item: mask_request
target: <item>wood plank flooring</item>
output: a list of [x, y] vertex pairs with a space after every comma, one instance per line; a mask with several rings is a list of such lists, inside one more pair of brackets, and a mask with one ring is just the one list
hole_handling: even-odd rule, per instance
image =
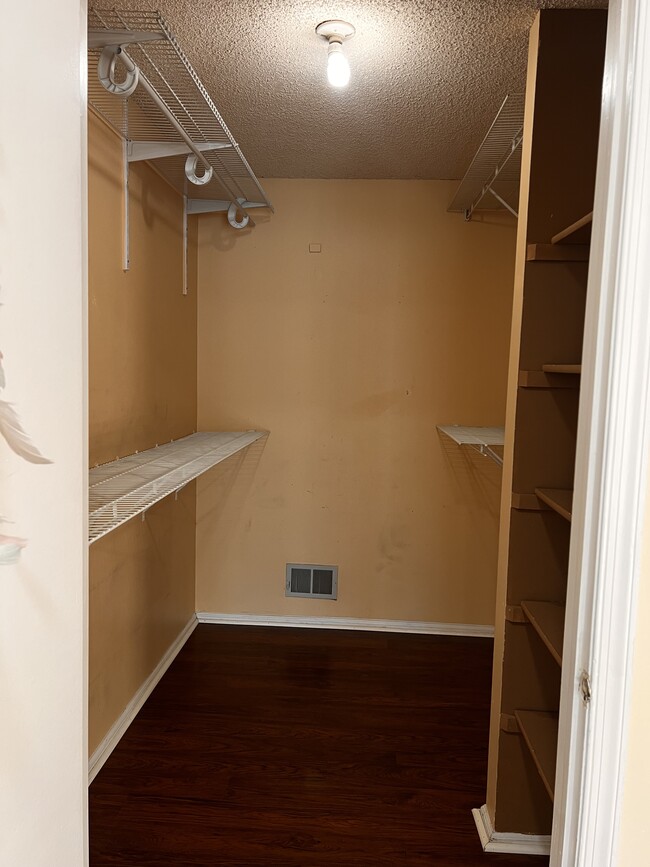
[[483, 854], [470, 811], [484, 803], [492, 644], [489, 640], [339, 631], [199, 625], [90, 788], [91, 867], [165, 867], [169, 865], [212, 867], [377, 867], [384, 864], [399, 867], [545, 867], [547, 858]]

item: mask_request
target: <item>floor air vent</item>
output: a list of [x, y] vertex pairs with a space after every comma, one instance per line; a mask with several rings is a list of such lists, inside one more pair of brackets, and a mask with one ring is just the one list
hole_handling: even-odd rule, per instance
[[338, 567], [321, 565], [305, 564], [287, 564], [286, 571], [286, 596], [333, 599], [337, 599]]

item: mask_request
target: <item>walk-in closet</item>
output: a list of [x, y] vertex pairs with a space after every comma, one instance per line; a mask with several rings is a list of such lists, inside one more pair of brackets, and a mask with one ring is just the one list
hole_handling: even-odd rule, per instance
[[[647, 551], [646, 497], [650, 351], [647, 240], [648, 151], [650, 10], [639, 0], [347, 0], [343, 2], [138, 0], [92, 5], [25, 0], [4, 30], [14, 35], [0, 51], [0, 131], [0, 174], [7, 201], [0, 206], [0, 324], [6, 324], [0, 355], [0, 587], [6, 596], [0, 634], [0, 683], [7, 698], [0, 734], [10, 796], [0, 782], [0, 867], [236, 867], [421, 867], [431, 864], [465, 867], [635, 867], [642, 864], [639, 806], [645, 778]], [[16, 46], [29, 44], [30, 62], [19, 61]]]

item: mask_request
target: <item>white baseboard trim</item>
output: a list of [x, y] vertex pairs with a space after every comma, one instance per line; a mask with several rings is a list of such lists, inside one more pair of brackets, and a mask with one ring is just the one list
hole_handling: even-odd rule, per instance
[[229, 625], [265, 626], [372, 631], [404, 633], [416, 633], [436, 635], [490, 638], [494, 636], [494, 628], [489, 625], [482, 625], [436, 622], [371, 619], [361, 619], [345, 617], [332, 617], [277, 615], [225, 614], [201, 611], [196, 613], [199, 623]]
[[189, 621], [166, 652], [156, 667], [142, 685], [89, 759], [88, 768], [88, 784], [90, 785], [121, 739], [141, 708], [188, 639], [198, 624], [197, 616], [193, 614]]
[[549, 856], [551, 837], [549, 836], [498, 832], [494, 830], [486, 804], [479, 809], [473, 809], [472, 813], [483, 849], [487, 853], [511, 853]]

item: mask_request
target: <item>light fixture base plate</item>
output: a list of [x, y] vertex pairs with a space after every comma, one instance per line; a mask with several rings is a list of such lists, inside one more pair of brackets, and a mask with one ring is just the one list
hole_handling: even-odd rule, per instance
[[321, 36], [327, 39], [338, 39], [342, 41], [352, 37], [356, 31], [353, 25], [345, 21], [337, 19], [321, 22], [316, 28], [316, 33]]

